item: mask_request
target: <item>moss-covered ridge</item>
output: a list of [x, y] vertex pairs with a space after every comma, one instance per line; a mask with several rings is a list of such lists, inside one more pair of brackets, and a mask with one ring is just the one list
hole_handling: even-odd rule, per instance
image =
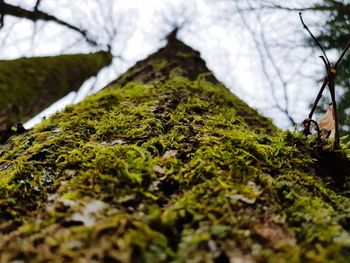
[[[112, 85], [77, 105], [69, 107], [23, 135], [15, 137], [0, 150], [0, 261], [22, 260], [36, 262], [58, 261], [101, 262], [322, 262], [347, 262], [349, 258], [350, 237], [349, 233], [350, 201], [346, 192], [331, 190], [328, 179], [316, 176], [315, 162], [310, 153], [315, 151], [313, 142], [293, 133], [279, 131], [269, 121], [247, 106], [214, 79], [196, 53], [177, 41], [179, 55], [171, 48], [171, 56], [181, 56], [178, 68], [169, 66], [170, 60], [158, 61], [150, 59], [138, 64]], [[135, 75], [137, 68], [149, 64], [157, 75], [147, 80], [141, 71]], [[193, 61], [198, 61], [200, 74], [190, 80], [186, 72]], [[124, 80], [134, 74], [137, 81]], [[166, 53], [168, 46], [160, 52]]]
[[106, 52], [100, 52], [91, 54], [64, 55], [53, 57], [43, 57], [23, 58], [12, 60], [0, 60], [0, 131], [18, 123], [23, 123], [40, 112], [50, 105], [70, 92], [77, 90], [86, 79], [97, 74], [100, 69], [110, 63], [112, 59], [111, 54]]

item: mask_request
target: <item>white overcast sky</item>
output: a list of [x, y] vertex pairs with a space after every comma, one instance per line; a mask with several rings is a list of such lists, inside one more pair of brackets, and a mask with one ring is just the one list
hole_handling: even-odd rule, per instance
[[[302, 43], [305, 33], [301, 27], [297, 13], [271, 12], [257, 14], [243, 13], [243, 17], [235, 13], [235, 0], [130, 0], [126, 1], [110, 0], [42, 0], [41, 9], [53, 14], [66, 21], [92, 29], [92, 35], [103, 40], [104, 36], [99, 30], [105, 24], [98, 11], [97, 2], [114, 3], [113, 7], [104, 12], [113, 14], [113, 19], [110, 23], [116, 25], [118, 34], [113, 44], [113, 55], [122, 55], [123, 61], [116, 58], [111, 66], [103, 70], [98, 76], [97, 82], [93, 79], [85, 83], [78, 95], [70, 94], [63, 103], [56, 103], [51, 112], [72, 101], [77, 102], [91, 89], [90, 85], [94, 84], [94, 91], [100, 89], [139, 60], [144, 58], [165, 44], [162, 40], [166, 32], [171, 29], [164, 24], [164, 17], [181, 22], [184, 15], [189, 21], [179, 34], [179, 38], [199, 51], [209, 67], [215, 74], [231, 91], [265, 115], [272, 118], [277, 125], [283, 128], [291, 128], [288, 120], [274, 105], [267, 79], [262, 72], [262, 66], [255, 41], [263, 41], [270, 46], [269, 53], [287, 81], [297, 72], [305, 77], [298, 76], [292, 79], [288, 87], [289, 109], [294, 119], [300, 123], [307, 115], [309, 105], [317, 92], [317, 85], [311, 76], [322, 77], [322, 65], [317, 53], [311, 53], [308, 48], [285, 48], [285, 46]], [[35, 27], [30, 21], [6, 17], [5, 26], [0, 32], [0, 59], [9, 59], [26, 56], [56, 55], [62, 53], [90, 52], [95, 50], [82, 41], [75, 46], [71, 46], [80, 36], [52, 23], [38, 22]], [[278, 78], [271, 63], [266, 62], [266, 67], [271, 75], [272, 83], [277, 100], [284, 106], [284, 95], [281, 82]], [[10, 0], [6, 2], [31, 9], [34, 5], [35, 0]], [[314, 14], [305, 13], [304, 17], [311, 25], [316, 25], [321, 18]], [[296, 0], [292, 3], [299, 4], [306, 1]], [[27, 124], [28, 128], [38, 120]], [[255, 31], [253, 36], [248, 29]], [[266, 51], [262, 51], [266, 56]]]

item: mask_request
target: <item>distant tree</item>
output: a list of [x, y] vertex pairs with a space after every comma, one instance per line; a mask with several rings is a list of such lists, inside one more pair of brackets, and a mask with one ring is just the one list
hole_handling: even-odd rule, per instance
[[88, 54], [66, 55], [51, 57], [22, 58], [13, 60], [0, 60], [0, 131], [9, 128], [18, 123], [22, 123], [33, 117], [56, 101], [68, 94], [69, 92], [78, 90], [84, 81], [98, 73], [101, 68], [109, 64], [113, 58], [108, 52], [98, 52], [100, 53]]

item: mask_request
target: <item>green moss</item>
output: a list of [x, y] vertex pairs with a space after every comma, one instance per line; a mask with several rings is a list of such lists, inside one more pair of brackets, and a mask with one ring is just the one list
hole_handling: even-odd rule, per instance
[[154, 70], [159, 71], [165, 67], [167, 67], [165, 66], [169, 63], [167, 61], [163, 60], [157, 60], [152, 62], [152, 67], [153, 65]]
[[0, 90], [1, 94], [0, 101], [0, 129], [4, 129], [20, 122], [24, 122], [70, 92], [78, 89], [85, 80], [92, 76], [97, 74], [100, 69], [110, 63], [112, 59], [111, 54], [102, 52], [91, 54], [66, 55], [51, 57], [24, 58], [12, 60], [4, 60], [0, 61]]
[[163, 262], [228, 262], [236, 260], [258, 262], [347, 262], [350, 258], [349, 252], [350, 240], [349, 232], [350, 202], [345, 190], [334, 187], [332, 179], [318, 176], [317, 156], [319, 144], [298, 134], [280, 131], [267, 119], [261, 116], [214, 80], [208, 72], [203, 72], [193, 80], [188, 79], [185, 65], [179, 65], [183, 70], [183, 76], [167, 74], [146, 83], [125, 81], [125, 77], [77, 105], [68, 107], [25, 134], [13, 138], [0, 150], [0, 261], [22, 260], [35, 262], [50, 261]]

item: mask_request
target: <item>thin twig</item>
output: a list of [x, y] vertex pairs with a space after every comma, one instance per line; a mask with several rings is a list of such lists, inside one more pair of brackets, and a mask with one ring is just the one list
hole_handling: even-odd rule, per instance
[[21, 18], [25, 18], [35, 22], [39, 20], [50, 21], [54, 22], [58, 24], [66, 27], [72, 30], [77, 32], [84, 37], [85, 40], [90, 44], [94, 46], [98, 46], [98, 44], [95, 40], [90, 38], [86, 30], [73, 25], [45, 12], [38, 10], [31, 11], [18, 6], [11, 5], [6, 3], [2, 0], [0, 0], [0, 28], [1, 26], [1, 20], [3, 16], [8, 15], [17, 17]]
[[349, 49], [350, 45], [350, 40], [349, 40], [346, 46], [341, 55], [335, 64], [335, 68], [337, 67], [343, 58], [348, 49]]
[[42, 0], [37, 0], [35, 5], [34, 8], [35, 11], [38, 11], [40, 5]]
[[[324, 81], [322, 86], [317, 96], [310, 112], [308, 120], [312, 120], [312, 117], [315, 110], [324, 90], [327, 85], [331, 95], [331, 97], [333, 108], [335, 127], [334, 126], [335, 133], [333, 147], [336, 150], [340, 148], [339, 129], [338, 117], [337, 110], [336, 102], [335, 85], [335, 79], [337, 71], [337, 67], [343, 58], [350, 46], [350, 40], [347, 44], [336, 63], [334, 65], [330, 63], [324, 50], [322, 46], [317, 39], [311, 32], [303, 21], [301, 13], [299, 13], [300, 19], [304, 27], [309, 33], [319, 47], [323, 51], [324, 56], [320, 56], [323, 61], [325, 65], [327, 74]], [[306, 125], [304, 130], [304, 134], [308, 132], [310, 128], [310, 125]]]
[[327, 62], [324, 56], [319, 56], [322, 60], [325, 65], [326, 69], [328, 69], [330, 65], [328, 64], [327, 63]]
[[[272, 97], [273, 101], [272, 105], [285, 115], [293, 126], [295, 123], [294, 119], [291, 117], [288, 108], [284, 107], [280, 104], [279, 100], [276, 95], [275, 86], [274, 82], [268, 71], [268, 66], [267, 66], [265, 57], [268, 56], [269, 58], [269, 54], [267, 54], [266, 50], [264, 50], [257, 37], [257, 34], [253, 30], [241, 12], [237, 2], [235, 2], [236, 8], [238, 12], [239, 17], [243, 24], [245, 26], [252, 38], [256, 47], [260, 60], [263, 74], [265, 77], [268, 83], [269, 88], [271, 93], [270, 97]], [[274, 63], [274, 59], [270, 60], [271, 63]], [[283, 84], [283, 79], [281, 79], [281, 80]], [[288, 102], [286, 105], [288, 106]]]
[[314, 113], [316, 109], [317, 105], [319, 101], [322, 97], [323, 92], [326, 87], [328, 82], [328, 78], [326, 76], [324, 80], [324, 81], [315, 100], [313, 104], [312, 108], [308, 116], [309, 119], [312, 119]]
[[[0, 11], [0, 27], [1, 29], [4, 25], [4, 14]], [[5, 9], [4, 8], [4, 0], [0, 0], [0, 10], [1, 10]]]
[[330, 66], [330, 63], [326, 54], [322, 46], [317, 39], [309, 29], [307, 25], [304, 22], [302, 17], [302, 13], [300, 12], [299, 11], [299, 16], [302, 24], [304, 27], [304, 29], [306, 29], [310, 35], [314, 40], [315, 42], [321, 50], [324, 56], [324, 58], [327, 62], [328, 66]]
[[314, 124], [317, 134], [317, 138], [320, 139], [321, 139], [321, 129], [320, 129], [318, 124], [315, 120], [311, 119], [307, 119], [303, 121], [302, 125], [305, 127], [304, 132], [307, 135], [311, 134], [310, 130], [311, 124]]
[[[268, 47], [264, 31], [265, 30], [261, 29], [261, 34], [260, 34], [262, 42], [262, 44], [268, 59], [269, 59], [272, 66], [276, 74], [282, 85], [282, 87], [284, 98], [284, 102], [285, 106], [283, 111], [286, 115], [290, 122], [291, 122], [292, 126], [295, 126], [296, 122], [295, 121], [290, 114], [289, 109], [289, 104], [288, 87], [287, 89], [288, 84], [287, 82], [282, 75], [282, 73], [278, 67], [276, 62]], [[261, 25], [261, 21], [259, 16], [257, 16], [257, 19]]]
[[340, 149], [339, 134], [338, 120], [337, 111], [336, 101], [335, 94], [335, 73], [332, 78], [329, 80], [328, 84], [331, 96], [333, 111], [334, 115], [333, 116], [335, 124], [335, 132], [334, 137], [335, 139], [333, 144], [333, 148], [337, 150], [338, 149]]

